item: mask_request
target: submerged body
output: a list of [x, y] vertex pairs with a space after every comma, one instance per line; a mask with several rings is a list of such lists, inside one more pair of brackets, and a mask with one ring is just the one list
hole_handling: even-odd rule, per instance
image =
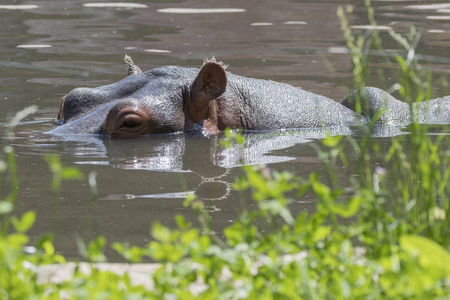
[[361, 106], [361, 112], [374, 122], [381, 124], [399, 126], [407, 125], [413, 122], [421, 124], [450, 124], [450, 96], [410, 104], [397, 100], [391, 95], [380, 89], [372, 87], [366, 87], [362, 93], [355, 91], [341, 101], [341, 104], [353, 110], [356, 110], [356, 104], [358, 100]]
[[[226, 72], [222, 64], [213, 60], [205, 62], [201, 69], [169, 66], [153, 69], [143, 73], [131, 62], [129, 70], [130, 76], [114, 84], [93, 88], [78, 88], [67, 94], [61, 103], [58, 119], [63, 125], [49, 132], [55, 134], [73, 134], [86, 133], [128, 137], [150, 134], [197, 130], [202, 130], [207, 133], [215, 133], [228, 127], [234, 129], [241, 128], [247, 130], [271, 130], [289, 128], [309, 128], [339, 125], [353, 125], [360, 124], [363, 118], [353, 110], [352, 97], [343, 100], [341, 104], [330, 99], [289, 85], [270, 81], [243, 77]], [[390, 102], [383, 101], [396, 113], [406, 108], [389, 98]], [[375, 103], [392, 96], [382, 92], [368, 99]], [[383, 114], [382, 104], [374, 108]], [[408, 111], [409, 106], [405, 104]]]

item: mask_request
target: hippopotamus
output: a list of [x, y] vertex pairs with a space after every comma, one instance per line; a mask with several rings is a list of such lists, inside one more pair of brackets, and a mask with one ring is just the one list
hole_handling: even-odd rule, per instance
[[213, 59], [205, 60], [200, 69], [171, 66], [160, 67], [143, 72], [133, 62], [130, 57], [126, 56], [129, 76], [113, 84], [92, 88], [77, 88], [69, 92], [61, 101], [57, 121], [62, 125], [48, 132], [54, 134], [102, 134], [114, 137], [129, 137], [153, 134], [194, 131], [201, 131], [206, 134], [214, 134], [227, 128], [262, 131], [267, 130], [327, 127], [337, 125], [358, 125], [368, 121], [368, 118], [376, 118], [376, 122], [388, 124], [406, 124], [415, 120], [424, 123], [450, 123], [450, 97], [433, 100], [414, 105], [414, 110], [418, 110], [419, 114], [412, 113], [409, 105], [399, 101], [385, 92], [375, 88], [367, 88], [365, 92], [366, 105], [362, 105], [362, 114], [355, 112], [355, 100], [359, 98], [356, 92], [343, 99], [340, 103], [329, 98], [289, 85], [266, 80], [248, 78], [227, 72], [224, 64]]

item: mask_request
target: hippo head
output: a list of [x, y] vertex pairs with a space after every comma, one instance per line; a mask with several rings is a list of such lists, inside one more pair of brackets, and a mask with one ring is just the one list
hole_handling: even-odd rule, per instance
[[77, 88], [68, 93], [61, 102], [57, 119], [63, 125], [49, 132], [55, 134], [67, 134], [88, 133], [127, 137], [151, 134], [185, 131], [204, 126], [206, 122], [211, 116], [210, 102], [225, 93], [227, 82], [227, 77], [223, 66], [213, 59], [205, 62], [201, 69], [175, 67], [171, 66], [163, 67], [144, 72], [128, 62], [131, 75], [116, 83], [94, 88]]

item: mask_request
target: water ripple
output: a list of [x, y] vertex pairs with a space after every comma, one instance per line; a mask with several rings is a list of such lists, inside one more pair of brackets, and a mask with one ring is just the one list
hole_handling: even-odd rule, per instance
[[156, 11], [162, 13], [183, 14], [198, 14], [217, 13], [237, 13], [246, 12], [246, 10], [245, 9], [235, 8], [167, 8], [163, 9], [160, 9]]
[[148, 8], [148, 6], [144, 4], [133, 3], [111, 2], [109, 3], [86, 3], [82, 5], [85, 7], [105, 8]]
[[0, 5], [0, 9], [11, 10], [25, 10], [38, 8], [40, 6], [34, 5]]

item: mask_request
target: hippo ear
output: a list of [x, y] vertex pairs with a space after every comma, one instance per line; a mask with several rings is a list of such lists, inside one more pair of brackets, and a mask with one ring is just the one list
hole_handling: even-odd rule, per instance
[[226, 73], [222, 65], [218, 63], [214, 61], [207, 61], [203, 66], [192, 84], [190, 93], [191, 97], [188, 107], [190, 112], [195, 119], [202, 119], [207, 117], [208, 107], [209, 102], [219, 97], [226, 91], [227, 79]]

